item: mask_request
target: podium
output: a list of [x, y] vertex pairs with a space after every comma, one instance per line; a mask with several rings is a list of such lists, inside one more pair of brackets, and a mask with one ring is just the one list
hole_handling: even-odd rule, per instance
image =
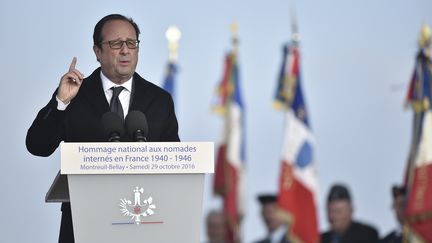
[[[204, 173], [214, 173], [214, 147], [212, 142], [171, 142], [167, 143], [61, 143], [61, 171], [47, 195], [47, 201], [67, 201], [65, 190], [69, 190], [75, 243], [87, 243], [102, 242], [106, 243], [123, 242], [199, 242], [201, 229], [201, 221]], [[67, 174], [67, 184], [63, 176]]]

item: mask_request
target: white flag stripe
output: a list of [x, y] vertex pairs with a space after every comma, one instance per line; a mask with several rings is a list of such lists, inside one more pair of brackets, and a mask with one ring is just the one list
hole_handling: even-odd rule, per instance
[[227, 147], [227, 154], [228, 160], [240, 173], [240, 169], [242, 166], [242, 158], [241, 154], [242, 148], [242, 116], [241, 109], [237, 103], [231, 103], [228, 108], [228, 112], [230, 112], [229, 117], [230, 118], [229, 125], [229, 135]]
[[294, 115], [292, 110], [286, 111], [286, 124], [284, 138], [285, 136], [285, 142], [284, 140], [282, 155], [285, 161], [289, 161], [294, 162], [297, 157], [301, 147], [304, 141], [308, 141], [313, 147], [315, 141], [313, 135], [310, 131], [304, 124], [302, 121], [301, 121]]
[[432, 164], [432, 111], [428, 110], [424, 115], [422, 128], [423, 130], [421, 134], [420, 142], [419, 144], [418, 155], [416, 159], [416, 166], [423, 166], [428, 164]]
[[[314, 143], [314, 139], [313, 135], [306, 125], [294, 115], [292, 110], [286, 111], [286, 119], [285, 138], [282, 155], [285, 162], [294, 164], [302, 146], [307, 140], [313, 148]], [[293, 166], [294, 170], [294, 175], [299, 182], [301, 183], [313, 193], [315, 204], [317, 205], [318, 185], [317, 175], [315, 165], [312, 160], [312, 163], [305, 167], [301, 168], [295, 165]]]

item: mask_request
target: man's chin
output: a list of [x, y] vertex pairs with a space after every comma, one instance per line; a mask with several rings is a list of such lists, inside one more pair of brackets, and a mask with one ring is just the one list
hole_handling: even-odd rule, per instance
[[130, 69], [126, 69], [128, 70], [120, 70], [117, 72], [119, 76], [123, 77], [121, 78], [126, 78], [128, 79], [132, 77], [134, 73], [135, 72]]

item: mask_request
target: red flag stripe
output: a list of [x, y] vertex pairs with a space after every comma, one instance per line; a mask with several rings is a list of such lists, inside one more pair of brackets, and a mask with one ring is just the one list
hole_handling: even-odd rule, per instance
[[319, 241], [317, 217], [315, 208], [316, 208], [314, 197], [312, 192], [299, 181], [295, 178], [292, 164], [282, 162], [280, 179], [279, 182], [279, 193], [278, 202], [281, 208], [289, 213], [293, 222], [290, 223], [290, 237], [300, 239], [305, 243], [315, 243]]

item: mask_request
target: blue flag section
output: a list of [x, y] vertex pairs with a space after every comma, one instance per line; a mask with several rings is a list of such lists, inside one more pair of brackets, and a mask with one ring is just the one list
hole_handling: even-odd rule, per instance
[[302, 120], [308, 127], [309, 125], [305, 102], [303, 96], [301, 84], [300, 63], [300, 56], [297, 42], [292, 42], [292, 45], [285, 45], [283, 49], [283, 60], [279, 77], [276, 91], [274, 104], [276, 109], [291, 109], [294, 113], [298, 119]]
[[169, 62], [166, 69], [165, 79], [163, 84], [163, 88], [170, 93], [173, 99], [173, 100], [175, 104], [176, 99], [175, 90], [175, 85], [177, 70], [177, 66], [175, 63], [171, 62]]

